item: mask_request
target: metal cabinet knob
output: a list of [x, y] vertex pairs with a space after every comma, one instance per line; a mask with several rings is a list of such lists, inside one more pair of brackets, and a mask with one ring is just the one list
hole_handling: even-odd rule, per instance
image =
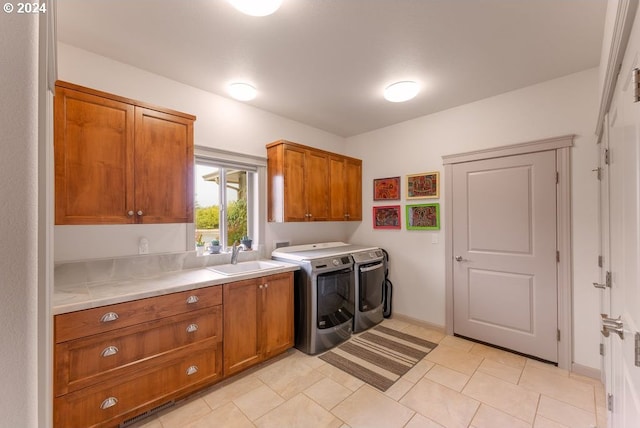
[[132, 216], [134, 215], [134, 211], [133, 210], [129, 210], [127, 213], [128, 216]]
[[137, 213], [138, 216], [142, 216], [143, 215], [143, 211], [142, 210], [138, 210]]
[[198, 368], [196, 365], [192, 365], [186, 369], [186, 374], [189, 376], [194, 374], [198, 372], [199, 369]]
[[189, 304], [194, 304], [199, 302], [199, 300], [198, 296], [192, 295], [186, 299], [186, 303]]
[[109, 397], [103, 401], [100, 406], [101, 410], [105, 410], [116, 405], [118, 403], [118, 399], [115, 397]]
[[117, 320], [119, 317], [117, 313], [113, 312], [108, 312], [101, 317], [100, 321], [103, 323], [111, 322]]
[[460, 262], [464, 260], [462, 256], [455, 256], [455, 260], [458, 262]]
[[189, 325], [188, 325], [186, 329], [187, 334], [188, 333], [192, 333], [198, 330], [198, 325], [194, 323], [193, 323]]
[[119, 349], [115, 346], [109, 346], [105, 348], [104, 348], [101, 354], [102, 357], [106, 357], [117, 354], [119, 351]]

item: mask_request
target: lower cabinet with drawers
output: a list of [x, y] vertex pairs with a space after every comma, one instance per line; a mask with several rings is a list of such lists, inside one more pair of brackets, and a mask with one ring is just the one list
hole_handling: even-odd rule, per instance
[[[58, 315], [54, 319], [54, 424], [55, 428], [112, 427], [144, 413], [160, 408], [195, 391], [210, 385], [231, 374], [223, 371], [223, 338], [224, 314], [223, 289], [233, 283], [203, 288]], [[293, 346], [293, 297], [283, 300], [285, 314], [290, 311], [291, 323], [281, 324], [282, 335], [292, 338], [278, 349], [282, 352]], [[289, 272], [258, 279], [266, 284], [272, 278], [288, 285], [293, 296], [293, 274]], [[243, 335], [243, 331], [235, 329], [234, 334]]]

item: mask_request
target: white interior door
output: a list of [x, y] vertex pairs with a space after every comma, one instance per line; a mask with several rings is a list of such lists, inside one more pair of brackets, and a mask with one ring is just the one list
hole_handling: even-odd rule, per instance
[[453, 269], [453, 327], [454, 333], [554, 362], [558, 361], [557, 273], [556, 198], [556, 151], [542, 152], [453, 164], [452, 183], [453, 255], [455, 259]]
[[[640, 326], [640, 186], [640, 102], [634, 102], [631, 75], [632, 68], [640, 67], [638, 52], [640, 48], [638, 39], [631, 37], [629, 48], [625, 56], [633, 61], [623, 63], [623, 67], [610, 109], [608, 137], [609, 151], [609, 162], [605, 169], [608, 180], [609, 251], [610, 255], [609, 268], [611, 272], [610, 309], [606, 315], [610, 319], [608, 323], [603, 323], [603, 330], [609, 332], [605, 352], [610, 352], [610, 366], [605, 366], [608, 391], [612, 396], [610, 412], [610, 427], [617, 428], [637, 426], [640, 422], [640, 367], [636, 366], [635, 348], [639, 342], [637, 337]], [[613, 320], [619, 319], [618, 326]]]

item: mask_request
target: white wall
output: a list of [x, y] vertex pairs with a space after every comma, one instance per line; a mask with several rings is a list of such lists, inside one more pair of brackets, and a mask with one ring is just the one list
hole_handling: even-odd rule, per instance
[[[58, 79], [122, 96], [195, 115], [197, 119], [194, 126], [195, 144], [252, 155], [266, 157], [265, 144], [280, 139], [285, 139], [339, 153], [344, 151], [344, 138], [326, 132], [264, 111], [163, 77], [66, 44], [58, 43]], [[151, 253], [186, 251], [186, 225], [129, 225], [125, 226], [55, 226], [55, 258], [56, 262], [137, 254], [139, 237], [148, 237]], [[309, 227], [297, 225], [267, 225], [264, 246], [270, 253], [274, 241], [289, 240], [293, 243], [305, 243], [317, 240], [346, 240], [353, 226], [340, 223], [322, 223]]]
[[[443, 172], [442, 159], [444, 155], [576, 133], [575, 145], [572, 149], [572, 210], [574, 325], [574, 363], [599, 370], [599, 314], [598, 292], [589, 284], [598, 279], [597, 257], [598, 253], [597, 216], [597, 180], [592, 170], [597, 164], [596, 140], [594, 134], [598, 108], [598, 69], [586, 71], [402, 123], [347, 139], [347, 154], [363, 159], [363, 200], [364, 220], [351, 237], [351, 241], [379, 245], [390, 252], [390, 278], [394, 285], [393, 308], [396, 312], [443, 327], [445, 320], [444, 231], [407, 231], [403, 222], [402, 230], [373, 230], [371, 223], [372, 197], [372, 180], [376, 178], [398, 176], [435, 170]], [[428, 93], [421, 102], [428, 102]], [[403, 194], [402, 207], [407, 203]], [[442, 195], [439, 202], [444, 209]]]
[[38, 427], [37, 346], [38, 261], [37, 253], [38, 237], [38, 163], [38, 19], [36, 15], [32, 16], [3, 13], [0, 46], [1, 57], [0, 88], [2, 99], [0, 106], [0, 136], [2, 151], [0, 158], [0, 193], [3, 204], [0, 231], [2, 246], [0, 258], [0, 287], [2, 294], [0, 313], [0, 377], [0, 425], [8, 427]]

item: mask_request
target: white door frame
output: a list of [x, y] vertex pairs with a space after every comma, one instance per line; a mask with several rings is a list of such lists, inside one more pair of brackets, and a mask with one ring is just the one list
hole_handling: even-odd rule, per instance
[[453, 334], [453, 267], [453, 226], [452, 203], [453, 199], [452, 186], [446, 184], [452, 182], [453, 165], [459, 163], [552, 150], [556, 152], [558, 178], [556, 214], [557, 220], [557, 247], [560, 257], [557, 266], [558, 290], [558, 328], [561, 332], [558, 344], [558, 367], [570, 370], [572, 359], [571, 349], [572, 345], [572, 298], [571, 243], [571, 192], [570, 169], [570, 149], [573, 144], [574, 134], [559, 137], [456, 154], [443, 156], [444, 172], [444, 215], [445, 243], [445, 329], [447, 334]]

